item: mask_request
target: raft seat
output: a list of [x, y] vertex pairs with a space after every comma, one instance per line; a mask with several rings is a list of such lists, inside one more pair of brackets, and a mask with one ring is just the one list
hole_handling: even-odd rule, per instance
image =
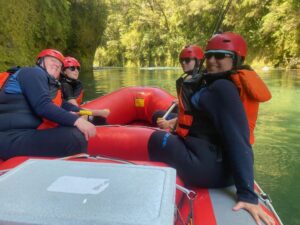
[[[57, 160], [57, 158], [41, 157], [18, 156], [17, 156], [16, 156], [5, 161], [0, 164], [0, 175], [2, 174], [1, 172], [6, 172], [6, 171], [14, 168], [26, 161], [30, 159], [43, 159], [47, 160], [51, 159], [53, 160]], [[71, 158], [66, 160], [77, 161], [89, 162], [104, 163], [111, 163], [122, 164], [122, 162], [119, 162], [113, 159], [106, 159], [86, 158], [75, 158], [69, 157]], [[168, 165], [164, 163], [159, 162], [141, 161], [128, 161], [128, 163], [132, 163], [138, 165], [153, 166], [168, 167]], [[176, 194], [176, 204], [180, 204], [179, 203], [183, 197], [183, 193], [177, 189]], [[182, 186], [184, 185], [181, 179], [177, 176], [176, 179], [176, 184]]]

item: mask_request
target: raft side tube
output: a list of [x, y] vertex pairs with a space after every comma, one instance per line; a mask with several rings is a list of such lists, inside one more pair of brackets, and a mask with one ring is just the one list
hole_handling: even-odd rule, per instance
[[110, 109], [110, 113], [106, 121], [110, 124], [119, 124], [121, 125], [134, 124], [137, 122], [144, 122], [144, 125], [152, 125], [152, 115], [155, 111], [160, 110], [166, 110], [172, 105], [172, 101], [177, 99], [164, 90], [159, 88], [151, 87], [126, 87], [110, 93], [106, 95], [102, 96], [80, 106], [89, 109], [102, 109], [106, 108]]

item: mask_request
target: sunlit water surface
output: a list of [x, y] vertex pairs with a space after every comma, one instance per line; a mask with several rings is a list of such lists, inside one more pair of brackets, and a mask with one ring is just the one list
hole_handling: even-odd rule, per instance
[[[271, 70], [266, 72], [258, 71], [271, 90], [273, 97], [271, 101], [261, 104], [259, 116], [255, 133], [256, 141], [254, 146], [255, 158], [255, 176], [257, 181], [260, 185], [271, 197], [275, 208], [286, 225], [300, 225], [300, 198], [300, 105], [299, 101], [300, 97], [300, 71], [295, 71]], [[85, 100], [90, 100], [97, 97], [118, 89], [122, 87], [135, 86], [154, 86], [163, 88], [172, 94], [176, 96], [175, 85], [175, 81], [181, 73], [181, 68], [155, 69], [116, 69], [108, 69], [96, 70], [92, 73], [82, 73], [80, 79], [83, 81], [85, 89]]]

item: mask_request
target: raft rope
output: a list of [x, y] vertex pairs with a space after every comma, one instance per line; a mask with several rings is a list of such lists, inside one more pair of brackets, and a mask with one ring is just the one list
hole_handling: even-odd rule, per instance
[[12, 169], [6, 169], [4, 170], [0, 170], [0, 176], [6, 173]]
[[275, 217], [278, 221], [280, 225], [283, 225], [283, 223], [280, 218], [276, 211], [271, 203], [272, 203], [272, 201], [269, 195], [263, 191], [261, 187], [260, 187], [256, 181], [254, 181], [254, 182], [257, 187], [259, 192], [258, 195], [259, 199], [266, 204], [271, 211], [274, 215]]
[[225, 17], [227, 13], [228, 12], [232, 2], [232, 0], [228, 0], [227, 4], [225, 8], [224, 10], [224, 8], [226, 0], [224, 0], [221, 7], [220, 8], [219, 14], [212, 31], [212, 35], [213, 35], [221, 30], [220, 29], [220, 28]]
[[[176, 188], [180, 191], [184, 193], [187, 198], [189, 202], [189, 212], [185, 223], [184, 220], [180, 212], [179, 207], [180, 206], [176, 207], [177, 209], [177, 213], [178, 217], [177, 217], [180, 221], [181, 224], [186, 225], [192, 225], [194, 224], [193, 207], [193, 202], [197, 194], [192, 190], [190, 190], [180, 185], [176, 184]], [[179, 204], [180, 205], [184, 204], [182, 203], [184, 199], [182, 198]]]

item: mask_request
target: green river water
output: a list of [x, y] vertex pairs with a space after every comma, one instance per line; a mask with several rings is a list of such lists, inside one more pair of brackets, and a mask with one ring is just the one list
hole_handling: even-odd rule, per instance
[[[294, 70], [271, 70], [267, 71], [258, 71], [261, 76], [271, 90], [273, 98], [269, 102], [261, 104], [257, 126], [255, 132], [256, 141], [254, 146], [255, 162], [255, 177], [257, 181], [266, 193], [268, 193], [273, 201], [274, 206], [285, 225], [300, 225], [300, 197], [300, 105], [299, 101], [300, 97], [300, 71]], [[118, 89], [122, 87], [135, 86], [153, 86], [160, 87], [175, 95], [175, 81], [181, 73], [181, 68], [167, 68], [163, 69], [157, 68], [133, 69], [113, 68], [115, 69], [106, 69], [96, 70], [92, 73], [82, 73], [80, 78], [83, 82], [85, 89], [85, 100], [90, 100], [97, 97]]]

